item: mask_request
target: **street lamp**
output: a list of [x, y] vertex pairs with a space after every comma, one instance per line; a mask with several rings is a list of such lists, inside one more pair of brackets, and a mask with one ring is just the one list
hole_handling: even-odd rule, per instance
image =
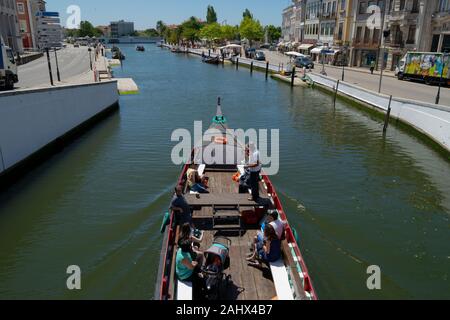
[[[380, 47], [381, 63], [380, 77], [379, 84], [379, 88], [378, 93], [381, 93], [382, 81], [384, 65], [384, 45], [381, 49]], [[383, 31], [382, 37], [387, 38], [390, 36], [391, 31], [388, 29]], [[383, 42], [384, 44], [384, 41]]]
[[347, 51], [348, 49], [346, 44], [343, 48], [342, 57], [343, 55], [342, 62], [342, 81], [344, 81], [345, 75], [345, 66], [347, 62]]

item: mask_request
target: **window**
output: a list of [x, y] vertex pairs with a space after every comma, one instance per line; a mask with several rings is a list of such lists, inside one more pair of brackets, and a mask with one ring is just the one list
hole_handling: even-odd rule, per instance
[[380, 37], [381, 34], [380, 29], [374, 29], [373, 36], [373, 44], [379, 43]]
[[24, 14], [25, 12], [24, 3], [17, 3], [17, 10], [19, 14]]
[[362, 35], [362, 27], [357, 27], [356, 37], [355, 41], [356, 43], [360, 43]]
[[339, 9], [344, 10], [346, 9], [346, 0], [341, 0], [341, 8]]
[[21, 20], [19, 21], [20, 31], [21, 33], [25, 33], [28, 32], [27, 24], [25, 20]]
[[364, 43], [369, 43], [370, 39], [370, 29], [367, 27], [365, 27], [364, 38]]
[[399, 10], [402, 11], [405, 9], [405, 0], [400, 0], [400, 5]]
[[360, 2], [359, 10], [359, 14], [365, 14], [367, 11], [367, 3], [363, 1], [364, 2]]
[[343, 32], [343, 23], [340, 23], [339, 26], [338, 31], [337, 40], [342, 40]]
[[407, 42], [409, 44], [414, 44], [415, 42], [416, 31], [416, 27], [415, 25], [411, 25], [409, 28]]
[[413, 0], [413, 4], [411, 12], [414, 13], [418, 13], [419, 11], [419, 1], [417, 0]]

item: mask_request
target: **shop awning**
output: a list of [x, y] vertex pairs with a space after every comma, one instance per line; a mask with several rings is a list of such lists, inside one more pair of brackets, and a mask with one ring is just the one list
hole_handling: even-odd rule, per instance
[[298, 48], [298, 49], [303, 50], [307, 50], [314, 46], [313, 44], [301, 44]]

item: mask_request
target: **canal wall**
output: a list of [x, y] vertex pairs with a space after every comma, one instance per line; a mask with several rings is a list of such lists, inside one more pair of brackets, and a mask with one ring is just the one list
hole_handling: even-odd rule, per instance
[[54, 146], [61, 148], [63, 142], [88, 125], [114, 109], [118, 107], [117, 81], [105, 81], [100, 83], [96, 83], [73, 85], [67, 85], [47, 88], [18, 90], [7, 92], [0, 92], [0, 183], [9, 173], [34, 162], [32, 158], [39, 158], [46, 150], [52, 151]]
[[[393, 97], [390, 104], [390, 118], [395, 119], [407, 124], [428, 137], [440, 145], [441, 147], [450, 152], [450, 107], [401, 98]], [[390, 96], [377, 93], [355, 85], [344, 82], [340, 82], [338, 88], [338, 94], [368, 106], [387, 115], [390, 100]], [[334, 92], [337, 86], [337, 80], [321, 75], [310, 73], [309, 76], [313, 79], [315, 83], [332, 92]]]

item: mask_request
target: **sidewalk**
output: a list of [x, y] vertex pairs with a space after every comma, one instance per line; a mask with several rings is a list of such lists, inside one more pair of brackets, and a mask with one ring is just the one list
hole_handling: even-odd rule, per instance
[[[293, 59], [291, 59], [285, 55], [281, 53], [267, 50], [263, 50], [269, 63], [274, 64], [284, 63], [285, 65], [293, 62]], [[366, 68], [350, 67], [345, 66], [345, 71], [359, 72], [366, 74], [371, 74], [370, 69]], [[395, 72], [388, 70], [383, 70], [383, 76], [395, 78]], [[325, 64], [325, 69], [335, 69], [342, 70], [342, 67]], [[315, 62], [315, 67], [316, 71], [318, 70], [322, 70], [322, 65]], [[380, 75], [380, 71], [374, 71], [373, 75]]]

